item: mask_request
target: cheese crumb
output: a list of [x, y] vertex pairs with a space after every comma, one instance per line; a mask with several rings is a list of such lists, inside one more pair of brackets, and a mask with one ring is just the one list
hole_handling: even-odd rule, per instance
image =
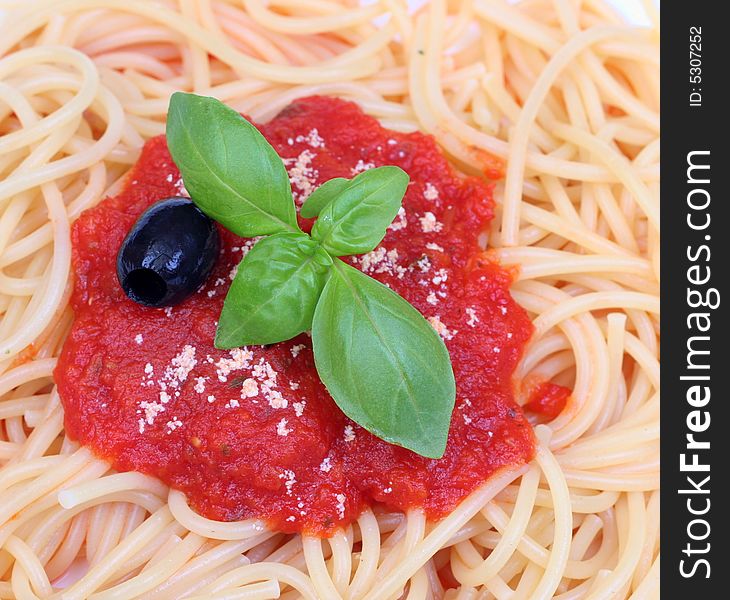
[[467, 322], [467, 325], [473, 328], [479, 322], [479, 318], [476, 316], [476, 312], [473, 307], [469, 307], [464, 310], [469, 318]]
[[175, 186], [177, 190], [179, 196], [190, 197], [190, 195], [184, 184], [183, 180], [180, 176], [175, 183]]
[[427, 255], [423, 255], [416, 263], [420, 271], [424, 273], [430, 270], [431, 266], [430, 260]]
[[209, 403], [213, 403], [215, 400], [215, 396], [213, 395], [208, 395], [207, 400]]
[[351, 442], [356, 438], [355, 433], [353, 427], [350, 425], [346, 425], [344, 429], [344, 433], [343, 438], [345, 442]]
[[319, 470], [326, 473], [331, 471], [332, 467], [331, 461], [330, 457], [325, 457], [327, 458], [324, 458], [320, 465]]
[[378, 274], [385, 273], [396, 277], [401, 280], [407, 271], [404, 267], [397, 264], [399, 257], [397, 249], [388, 250], [381, 246], [372, 251], [361, 256], [359, 259], [361, 269], [365, 274], [374, 273]]
[[340, 493], [335, 496], [337, 503], [336, 508], [340, 519], [344, 519], [345, 510], [345, 506], [344, 504], [346, 500], [346, 496]]
[[195, 356], [196, 352], [196, 348], [190, 345], [185, 345], [180, 353], [173, 358], [171, 362], [172, 368], [165, 371], [165, 377], [170, 379], [170, 385], [173, 387], [178, 387], [178, 385], [186, 380], [188, 375], [197, 364]]
[[277, 425], [277, 435], [282, 436], [286, 436], [294, 430], [287, 428], [288, 421], [286, 418], [282, 418]]
[[435, 243], [430, 242], [426, 244], [426, 248], [432, 250], [440, 252], [444, 252], [444, 248], [441, 246]]
[[457, 332], [456, 330], [450, 331], [445, 324], [441, 322], [440, 317], [438, 315], [427, 318], [428, 320], [433, 327], [436, 331], [443, 339], [447, 340], [451, 340], [455, 336]]
[[244, 379], [241, 389], [241, 398], [250, 398], [258, 395], [259, 391], [259, 386], [256, 380], [250, 378]]
[[294, 409], [296, 417], [301, 417], [303, 413], [306, 406], [306, 401], [299, 401], [301, 402], [296, 402], [292, 405]]
[[178, 416], [174, 416], [172, 420], [168, 421], [166, 425], [167, 429], [167, 434], [169, 434], [176, 430], [178, 428], [182, 426], [182, 422], [176, 417]]
[[268, 386], [265, 380], [262, 385], [263, 394], [267, 401], [269, 405], [273, 408], [278, 409], [282, 409], [287, 408], [288, 404], [288, 400], [284, 398], [280, 391], [272, 389]]
[[196, 383], [194, 387], [194, 389], [197, 393], [201, 394], [205, 392], [205, 382], [206, 378], [204, 377], [196, 377], [195, 379]]
[[[319, 134], [317, 128], [312, 128], [306, 136], [298, 135], [295, 139], [297, 143], [306, 143], [314, 148], [324, 147], [325, 145], [323, 138]], [[290, 137], [288, 141], [292, 139]]]
[[283, 159], [286, 166], [292, 165], [289, 169], [289, 177], [291, 185], [299, 191], [298, 198], [300, 202], [307, 198], [314, 190], [318, 172], [311, 165], [312, 161], [316, 155], [308, 149], [305, 149], [296, 159]]
[[234, 371], [246, 369], [250, 366], [250, 362], [254, 354], [245, 347], [233, 349], [229, 352], [230, 358], [222, 357], [215, 365], [219, 382], [226, 382], [229, 374]]
[[293, 346], [290, 350], [291, 354], [292, 354], [293, 358], [297, 358], [301, 351], [307, 347], [303, 344], [298, 344]]
[[145, 416], [145, 421], [147, 425], [152, 425], [155, 419], [158, 414], [165, 411], [165, 407], [163, 405], [156, 402], [148, 402], [144, 401], [140, 403], [140, 408], [144, 410]]
[[143, 342], [143, 337], [141, 334], [137, 334], [134, 339], [136, 343], [136, 344], [141, 345]]
[[278, 390], [274, 389], [277, 384], [278, 373], [273, 369], [271, 365], [262, 358], [254, 367], [252, 371], [253, 376], [260, 380], [261, 386], [261, 392], [264, 397], [272, 408], [280, 409], [287, 408], [288, 402]]
[[364, 162], [361, 158], [353, 169], [351, 169], [351, 174], [355, 175], [361, 172], [374, 168], [375, 164], [371, 162]]
[[285, 479], [285, 486], [287, 491], [286, 494], [291, 497], [292, 493], [292, 489], [296, 482], [296, 478], [295, 473], [291, 470], [285, 469], [283, 473], [279, 475], [279, 479]]
[[439, 197], [439, 192], [432, 183], [428, 182], [425, 187], [423, 194], [424, 198], [430, 201], [436, 201]]
[[426, 212], [423, 217], [420, 217], [419, 220], [421, 224], [422, 231], [425, 233], [436, 232], [436, 233], [440, 232], [443, 228], [443, 224], [436, 220], [435, 215], [431, 212]]
[[403, 229], [407, 226], [407, 219], [406, 212], [405, 208], [401, 206], [394, 220], [386, 229], [393, 231], [397, 231]]
[[437, 271], [436, 275], [432, 278], [432, 282], [436, 285], [439, 285], [446, 282], [448, 279], [448, 270], [442, 268]]
[[437, 305], [439, 301], [435, 293], [434, 292], [430, 292], [427, 297], [426, 300], [429, 304], [433, 305]]

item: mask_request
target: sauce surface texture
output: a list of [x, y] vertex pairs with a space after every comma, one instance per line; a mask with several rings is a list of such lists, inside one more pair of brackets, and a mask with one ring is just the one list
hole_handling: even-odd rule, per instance
[[[115, 260], [121, 242], [141, 212], [157, 200], [186, 193], [162, 136], [148, 142], [120, 194], [83, 213], [73, 227], [74, 323], [54, 374], [65, 409], [67, 433], [121, 470], [145, 472], [184, 492], [193, 508], [207, 517], [226, 521], [260, 516], [275, 530], [326, 535], [357, 518], [363, 507], [377, 501], [397, 510], [422, 506], [430, 518], [442, 517], [485, 480], [503, 467], [524, 464], [535, 454], [532, 430], [513, 398], [512, 375], [532, 330], [528, 317], [509, 295], [510, 274], [486, 260], [478, 242], [493, 215], [491, 188], [479, 179], [458, 177], [428, 135], [391, 133], [347, 101], [316, 97], [297, 101], [260, 129], [286, 162], [297, 206], [318, 184], [333, 177], [350, 177], [364, 169], [387, 164], [400, 165], [412, 178], [402, 208], [381, 245], [373, 252], [348, 260], [366, 273], [388, 285], [414, 305], [441, 334], [450, 353], [457, 383], [457, 396], [445, 457], [434, 461], [379, 440], [343, 416], [317, 377], [308, 335], [276, 345], [224, 351], [213, 348], [217, 320], [236, 265], [253, 243], [222, 230], [223, 250], [208, 284], [183, 303], [168, 309], [145, 308], [126, 298], [115, 275]], [[307, 231], [312, 222], [301, 221]]]

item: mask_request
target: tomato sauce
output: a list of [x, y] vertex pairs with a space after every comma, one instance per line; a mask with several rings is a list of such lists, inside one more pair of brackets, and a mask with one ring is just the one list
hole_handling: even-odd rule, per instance
[[[259, 516], [279, 531], [327, 535], [357, 518], [363, 507], [377, 501], [397, 510], [423, 506], [430, 518], [441, 518], [498, 469], [528, 462], [535, 452], [532, 430], [513, 398], [512, 375], [532, 330], [528, 317], [509, 295], [510, 274], [484, 258], [479, 240], [493, 215], [492, 187], [476, 178], [462, 178], [451, 168], [429, 135], [388, 131], [349, 102], [315, 96], [297, 101], [260, 129], [287, 164], [297, 205], [319, 184], [332, 177], [348, 177], [373, 166], [392, 164], [402, 167], [412, 177], [402, 208], [381, 245], [369, 254], [348, 259], [355, 266], [394, 289], [426, 316], [444, 339], [451, 357], [458, 388], [445, 457], [433, 461], [378, 439], [349, 420], [339, 411], [317, 376], [308, 335], [282, 343], [223, 352], [212, 345], [217, 321], [234, 269], [256, 240], [243, 240], [221, 229], [223, 247], [215, 271], [202, 289], [182, 303], [169, 309], [145, 308], [126, 298], [115, 275], [115, 258], [121, 242], [141, 212], [159, 199], [186, 193], [162, 136], [148, 141], [120, 193], [82, 214], [73, 227], [74, 323], [55, 372], [69, 435], [121, 469], [149, 473], [185, 493], [193, 508], [208, 517], [227, 521]], [[307, 231], [312, 221], [301, 221]]]
[[547, 381], [534, 386], [531, 390], [527, 402], [523, 407], [526, 411], [543, 416], [550, 420], [554, 419], [564, 410], [571, 392], [569, 388]]

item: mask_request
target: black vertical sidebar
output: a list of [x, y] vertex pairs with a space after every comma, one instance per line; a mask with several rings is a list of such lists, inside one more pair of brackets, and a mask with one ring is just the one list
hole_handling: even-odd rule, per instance
[[730, 31], [722, 14], [725, 3], [711, 0], [697, 0], [690, 2], [662, 2], [661, 10], [661, 223], [662, 232], [661, 271], [662, 318], [661, 399], [661, 598], [729, 598], [727, 552], [730, 481], [729, 379], [730, 357], [727, 312], [730, 302], [730, 231], [723, 213], [730, 198], [726, 182], [730, 174], [728, 150], [728, 101], [725, 95], [730, 63]]

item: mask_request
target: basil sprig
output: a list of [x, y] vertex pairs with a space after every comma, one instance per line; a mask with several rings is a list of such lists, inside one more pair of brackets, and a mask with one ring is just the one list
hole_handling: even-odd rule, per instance
[[215, 339], [216, 347], [225, 348], [281, 342], [311, 329], [316, 369], [332, 397], [347, 416], [378, 437], [433, 459], [444, 454], [455, 397], [455, 382], [448, 352], [441, 338], [419, 312], [397, 293], [336, 257], [371, 252], [384, 238], [386, 230], [397, 214], [408, 184], [408, 175], [398, 167], [388, 166], [367, 170], [350, 179], [335, 178], [316, 188], [301, 208], [302, 217], [318, 217], [309, 236], [299, 229], [288, 176], [280, 157], [253, 125], [216, 99], [179, 92], [171, 97], [167, 123], [167, 144], [195, 205], [240, 237], [268, 236], [258, 242], [241, 262], [224, 303]]

